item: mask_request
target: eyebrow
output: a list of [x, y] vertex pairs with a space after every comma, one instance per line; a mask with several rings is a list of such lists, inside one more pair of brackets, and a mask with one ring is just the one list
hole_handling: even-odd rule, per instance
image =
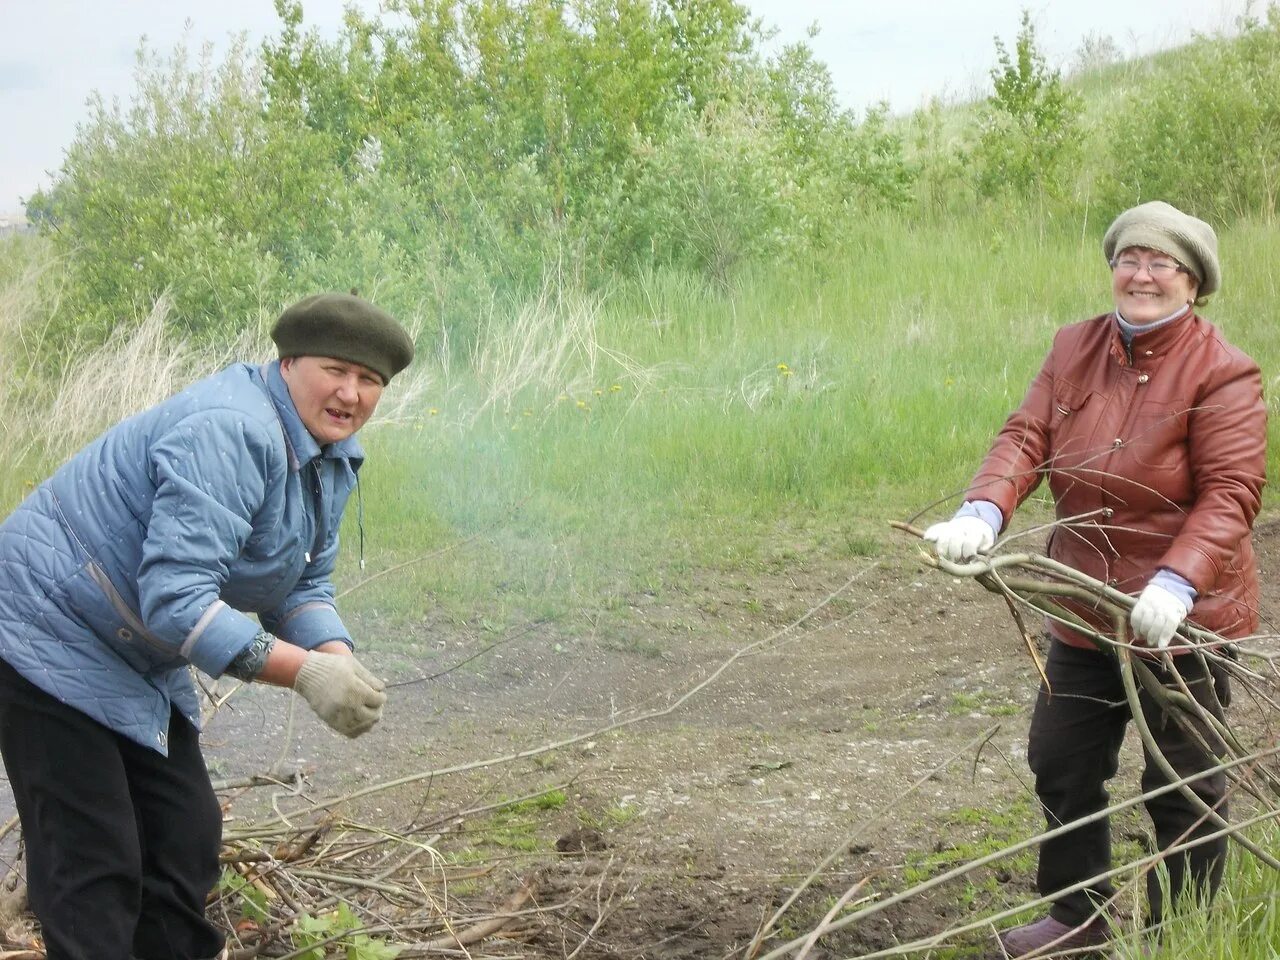
[[335, 358], [328, 358], [332, 364], [338, 366], [345, 372], [356, 372], [358, 376], [375, 381], [382, 386], [386, 386], [386, 381], [380, 374], [373, 370], [355, 362], [342, 360]]

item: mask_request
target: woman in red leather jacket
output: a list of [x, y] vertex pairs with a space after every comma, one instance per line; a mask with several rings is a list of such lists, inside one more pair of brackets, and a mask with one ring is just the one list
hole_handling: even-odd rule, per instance
[[[955, 517], [925, 531], [941, 557], [962, 561], [990, 547], [1019, 504], [1047, 477], [1058, 517], [1047, 548], [1051, 557], [1137, 597], [1130, 621], [1132, 643], [1180, 651], [1169, 643], [1184, 618], [1231, 639], [1256, 630], [1258, 581], [1251, 532], [1265, 480], [1266, 414], [1259, 367], [1194, 310], [1221, 285], [1216, 236], [1209, 225], [1157, 200], [1123, 212], [1107, 230], [1102, 247], [1111, 268], [1114, 311], [1061, 329], [1025, 398], [1000, 431]], [[1064, 624], [1049, 621], [1048, 689], [1039, 690], [1031, 725], [1028, 758], [1050, 828], [1105, 809], [1129, 714], [1115, 659]], [[1026, 956], [1052, 944], [1054, 950], [1097, 945], [1109, 938], [1104, 908], [1115, 890], [1102, 882], [1055, 898], [1047, 917], [1000, 934], [1009, 957]], [[1109, 827], [1102, 819], [1042, 844], [1037, 880], [1041, 895], [1049, 896], [1110, 869]], [[1175, 895], [1211, 895], [1222, 874], [1225, 838], [1167, 857], [1169, 888]], [[1147, 802], [1160, 848], [1215, 831], [1188, 799], [1173, 790]], [[1163, 753], [1183, 777], [1217, 763], [1173, 722], [1163, 722], [1144, 692], [1142, 704]], [[1198, 657], [1174, 656], [1173, 661], [1195, 695], [1214, 710], [1228, 698], [1225, 677], [1204, 669]], [[1225, 777], [1219, 772], [1190, 783], [1196, 794], [1225, 817]], [[1159, 923], [1164, 906], [1157, 876], [1148, 875], [1150, 920]], [[1148, 755], [1141, 783], [1145, 792], [1168, 782]], [[1107, 621], [1076, 603], [1071, 610], [1106, 634]]]

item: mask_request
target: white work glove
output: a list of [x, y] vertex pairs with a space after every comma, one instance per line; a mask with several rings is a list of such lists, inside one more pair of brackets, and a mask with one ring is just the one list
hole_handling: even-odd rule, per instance
[[373, 675], [352, 656], [309, 651], [294, 681], [293, 689], [306, 700], [315, 713], [334, 730], [352, 739], [366, 732], [379, 721], [386, 698], [384, 682]]
[[1130, 622], [1134, 639], [1146, 645], [1162, 649], [1168, 646], [1179, 624], [1185, 619], [1189, 612], [1183, 601], [1168, 590], [1153, 583], [1146, 586], [1139, 596], [1130, 616]]
[[923, 539], [934, 542], [936, 555], [951, 562], [959, 562], [971, 559], [993, 547], [996, 534], [991, 525], [977, 516], [962, 516], [930, 526], [924, 533]]

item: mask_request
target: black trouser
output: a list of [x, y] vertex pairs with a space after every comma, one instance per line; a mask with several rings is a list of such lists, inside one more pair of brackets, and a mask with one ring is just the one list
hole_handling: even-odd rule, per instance
[[26, 843], [28, 897], [41, 926], [49, 960], [200, 960], [216, 956], [224, 938], [203, 916], [207, 894], [217, 881], [221, 816], [192, 725], [175, 710], [170, 717], [167, 758], [107, 729], [24, 680], [7, 662], [0, 661], [0, 751], [10, 780]]
[[[1036, 789], [1050, 829], [1106, 808], [1109, 800], [1104, 783], [1117, 772], [1118, 757], [1130, 714], [1117, 664], [1112, 658], [1096, 650], [1075, 648], [1053, 640], [1045, 668], [1053, 696], [1040, 688], [1031, 725], [1028, 760], [1036, 779]], [[1103, 819], [1078, 828], [1041, 845], [1037, 881], [1043, 897], [1112, 868], [1109, 824]], [[1139, 684], [1142, 710], [1159, 748], [1181, 778], [1218, 763], [1173, 720], [1164, 716]], [[1210, 897], [1221, 879], [1226, 838], [1204, 843], [1166, 860], [1170, 891], [1176, 897], [1189, 889]], [[1189, 799], [1175, 789], [1146, 802], [1160, 849], [1216, 831]], [[1173, 660], [1196, 699], [1222, 718], [1211, 691], [1225, 704], [1228, 698], [1226, 675], [1211, 676], [1198, 656], [1183, 654]], [[1109, 882], [1057, 898], [1050, 911], [1056, 920], [1075, 926], [1093, 915], [1097, 905], [1115, 893]], [[1194, 793], [1226, 818], [1225, 775], [1220, 772], [1189, 783]], [[1170, 782], [1144, 747], [1143, 793]], [[1158, 924], [1164, 911], [1157, 873], [1148, 873], [1150, 921]], [[1160, 681], [1171, 679], [1160, 664], [1148, 661]], [[1219, 750], [1219, 738], [1203, 731], [1206, 742]]]

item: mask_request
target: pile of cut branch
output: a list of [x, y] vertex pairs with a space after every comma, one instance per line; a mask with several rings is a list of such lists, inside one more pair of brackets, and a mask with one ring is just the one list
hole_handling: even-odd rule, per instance
[[532, 796], [448, 814], [419, 817], [399, 829], [351, 820], [322, 807], [227, 832], [221, 856], [225, 870], [209, 915], [229, 932], [232, 960], [268, 957], [276, 958], [354, 956], [365, 959], [475, 954], [475, 945], [497, 937], [504, 951], [539, 934], [550, 916], [564, 910], [566, 904], [547, 904], [541, 896], [542, 871], [533, 868], [521, 875], [478, 857], [465, 839], [467, 823], [537, 798]]
[[[348, 798], [319, 802], [289, 813], [226, 831], [221, 850], [222, 878], [210, 896], [207, 916], [228, 935], [228, 960], [320, 960], [339, 957], [360, 960], [425, 957], [508, 957], [528, 955], [523, 946], [546, 932], [560, 943], [586, 945], [597, 927], [627, 898], [604, 850], [603, 836], [580, 825], [559, 838], [551, 852], [530, 858], [485, 845], [486, 823], [507, 811], [541, 811], [543, 798], [563, 791], [563, 785], [525, 796], [445, 814], [419, 814], [399, 828], [366, 822], [335, 812]], [[26, 907], [20, 851], [0, 894], [0, 960], [42, 960], [45, 952]], [[549, 865], [557, 858], [576, 858], [575, 867], [555, 872]], [[257, 776], [254, 786], [291, 787], [288, 783]], [[237, 798], [221, 793], [223, 810], [230, 814]], [[288, 794], [300, 798], [300, 776]], [[572, 892], [555, 901], [558, 889]]]

